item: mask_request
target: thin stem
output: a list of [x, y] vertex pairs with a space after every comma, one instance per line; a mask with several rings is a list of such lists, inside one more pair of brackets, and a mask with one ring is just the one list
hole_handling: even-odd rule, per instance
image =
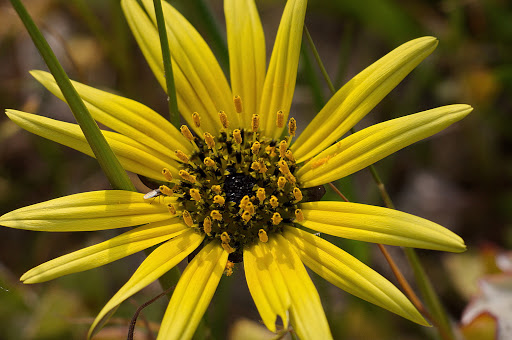
[[[392, 269], [395, 276], [409, 298], [420, 312], [427, 318], [431, 320], [437, 327], [440, 336], [446, 340], [454, 340], [455, 338], [446, 313], [433, 287], [420, 262], [414, 249], [408, 248], [403, 248], [411, 266], [414, 270], [415, 277], [419, 288], [432, 315], [429, 314], [410, 286], [405, 279], [386, 249], [381, 245], [378, 246]], [[305, 27], [306, 38], [313, 53], [323, 76], [333, 95], [335, 94], [335, 90], [323, 64], [307, 28]], [[394, 209], [394, 205], [375, 167], [370, 165], [370, 171], [374, 180], [377, 185], [382, 198], [386, 206], [391, 209]], [[352, 127], [351, 132], [356, 132]], [[331, 187], [335, 186], [330, 182]]]
[[54, 54], [49, 45], [37, 27], [20, 0], [11, 0], [11, 3], [15, 9], [26, 28], [39, 52], [45, 61], [49, 69], [56, 81], [83, 132], [86, 139], [89, 144], [103, 171], [109, 180], [113, 188], [135, 191], [135, 188], [102, 134], [100, 130], [75, 89], [72, 85], [67, 75]]
[[173, 74], [170, 50], [167, 36], [166, 27], [163, 15], [161, 0], [154, 0], [154, 5], [162, 53], [168, 100], [169, 114], [171, 123], [177, 128], [181, 126], [178, 108], [175, 84]]

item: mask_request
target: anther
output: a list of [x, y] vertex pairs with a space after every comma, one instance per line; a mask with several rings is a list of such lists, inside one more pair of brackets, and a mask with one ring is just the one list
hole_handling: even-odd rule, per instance
[[254, 215], [255, 211], [255, 209], [253, 203], [249, 201], [245, 206], [244, 210], [248, 212], [252, 215]]
[[275, 212], [272, 217], [272, 221], [273, 225], [277, 225], [281, 223], [283, 219], [278, 212]]
[[215, 220], [222, 221], [222, 217], [221, 213], [217, 210], [212, 210], [210, 214], [211, 218], [213, 218]]
[[265, 189], [263, 188], [259, 188], [257, 191], [256, 196], [261, 203], [265, 200], [266, 196]]
[[198, 202], [201, 201], [201, 197], [200, 193], [198, 189], [191, 189], [190, 188], [189, 193], [192, 198], [193, 199]]
[[286, 174], [290, 173], [290, 170], [287, 163], [283, 160], [282, 160], [278, 162], [279, 170], [284, 174]]
[[189, 126], [183, 125], [180, 128], [182, 135], [190, 141], [194, 141], [194, 137], [188, 127]]
[[258, 131], [260, 119], [259, 120], [259, 115], [255, 114], [252, 115], [251, 126], [252, 132], [254, 132], [254, 133]]
[[181, 170], [180, 169], [179, 174], [182, 178], [183, 179], [193, 184], [194, 183], [196, 182], [196, 176], [191, 175], [188, 171], [184, 170]]
[[279, 128], [283, 128], [284, 126], [284, 115], [283, 111], [279, 110], [278, 112], [277, 110], [276, 126]]
[[285, 173], [285, 177], [289, 183], [290, 182], [292, 185], [296, 184], [296, 179], [291, 173], [287, 173], [286, 175]]
[[187, 226], [191, 227], [193, 226], [193, 222], [192, 218], [190, 214], [187, 210], [184, 210], [182, 216], [184, 221]]
[[254, 155], [258, 155], [258, 154], [260, 150], [261, 144], [257, 141], [255, 141], [251, 147], [251, 150]]
[[171, 182], [173, 179], [172, 173], [171, 173], [169, 169], [165, 168], [162, 170], [162, 174], [163, 174], [167, 181]]
[[257, 161], [253, 162], [252, 161], [251, 168], [252, 170], [259, 171], [261, 168], [261, 166], [259, 162]]
[[185, 153], [180, 150], [176, 150], [175, 153], [176, 155], [182, 162], [187, 163], [189, 162], [189, 158]]
[[249, 222], [252, 217], [252, 215], [247, 211], [245, 211], [242, 215], [242, 219], [243, 219], [245, 223]]
[[225, 204], [225, 198], [219, 195], [215, 195], [213, 199], [213, 202], [222, 206]]
[[276, 196], [272, 195], [269, 201], [271, 206], [273, 207], [271, 208], [277, 208], [279, 204], [279, 202]]
[[303, 197], [302, 193], [299, 188], [295, 187], [293, 190], [293, 194], [296, 201], [297, 202], [301, 201]]
[[246, 210], [246, 207], [247, 205], [250, 201], [250, 199], [248, 195], [245, 195], [240, 202], [239, 206], [241, 210]]
[[204, 162], [205, 165], [209, 167], [215, 167], [216, 165], [214, 161], [209, 157], [205, 157]]
[[220, 121], [221, 121], [222, 126], [226, 129], [229, 127], [229, 123], [228, 121], [227, 114], [223, 111], [219, 111], [218, 113]]
[[294, 137], [295, 135], [297, 126], [296, 125], [296, 121], [293, 117], [291, 118], [290, 119], [288, 125], [288, 132], [290, 136]]
[[233, 137], [235, 141], [235, 143], [240, 144], [242, 144], [242, 140], [241, 131], [239, 129], [235, 129], [234, 131], [233, 129]]
[[209, 235], [211, 234], [212, 228], [212, 222], [210, 218], [210, 217], [206, 216], [203, 222], [203, 228], [205, 233]]
[[192, 117], [194, 124], [197, 128], [199, 128], [201, 124], [200, 125], [201, 118], [200, 120], [200, 115], [196, 112], [195, 111], [192, 115]]
[[295, 212], [295, 218], [297, 222], [301, 222], [304, 221], [304, 217], [303, 213], [301, 209], [296, 209]]
[[293, 162], [295, 162], [295, 159], [291, 150], [287, 150], [285, 154], [286, 158], [290, 161]]
[[221, 186], [219, 185], [212, 185], [211, 187], [212, 191], [216, 193], [216, 194], [220, 194], [221, 192]]
[[172, 196], [173, 194], [173, 190], [168, 187], [164, 185], [161, 185], [159, 188], [160, 192], [167, 196]]
[[233, 99], [235, 107], [236, 112], [238, 113], [242, 113], [243, 111], [242, 101], [240, 96], [236, 95]]
[[229, 254], [234, 252], [236, 250], [233, 248], [227, 243], [222, 242], [221, 245], [225, 251], [229, 253]]
[[277, 185], [278, 183], [278, 188], [280, 189], [284, 189], [285, 186], [287, 181], [286, 181], [285, 177], [281, 176], [278, 178]]
[[207, 132], [205, 132], [204, 135], [205, 142], [207, 145], [209, 149], [213, 149], [215, 145], [214, 137], [209, 133]]
[[280, 157], [283, 158], [285, 157], [288, 146], [288, 143], [284, 140], [282, 140], [279, 144], [279, 149]]
[[228, 233], [227, 232], [223, 232], [221, 235], [221, 241], [224, 243], [228, 243], [232, 240], [231, 239]]
[[233, 273], [234, 263], [228, 260], [226, 264], [224, 272], [226, 276], [231, 276]]
[[173, 204], [172, 203], [168, 203], [170, 204], [167, 204], [167, 207], [169, 211], [172, 215], [175, 215], [176, 214], [176, 210]]
[[264, 243], [268, 242], [268, 236], [265, 230], [264, 229], [260, 229], [258, 232], [258, 236], [260, 241]]

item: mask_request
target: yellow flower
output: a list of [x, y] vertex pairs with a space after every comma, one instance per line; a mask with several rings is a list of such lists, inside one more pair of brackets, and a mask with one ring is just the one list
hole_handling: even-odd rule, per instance
[[[191, 24], [167, 3], [163, 2], [180, 111], [188, 126], [178, 130], [158, 114], [140, 103], [73, 82], [95, 119], [112, 129], [103, 133], [125, 169], [165, 183], [150, 195], [116, 190], [89, 192], [60, 198], [15, 210], [0, 217], [0, 224], [8, 227], [41, 231], [89, 231], [139, 226], [114, 238], [44, 263], [24, 274], [21, 279], [25, 283], [43, 282], [60, 276], [101, 266], [147, 248], [158, 245], [101, 311], [91, 327], [89, 336], [119, 304], [167, 272], [195, 250], [201, 249], [186, 268], [173, 294], [162, 322], [158, 339], [191, 338], [214, 293], [223, 273], [231, 275], [235, 263], [242, 261], [249, 289], [264, 323], [272, 331], [276, 331], [276, 318], [280, 317], [285, 328], [290, 324], [302, 339], [332, 339], [318, 294], [303, 264], [331, 283], [355, 295], [420, 324], [428, 324], [404, 295], [386, 279], [347, 253], [301, 227], [340, 237], [392, 245], [458, 252], [466, 250], [463, 240], [447, 229], [424, 219], [391, 209], [346, 202], [320, 202], [314, 193], [316, 187], [356, 172], [398, 150], [435, 133], [466, 116], [473, 109], [467, 105], [454, 105], [437, 108], [378, 124], [336, 141], [361, 119], [416, 66], [436, 48], [437, 40], [431, 37], [415, 39], [400, 46], [364, 70], [339, 90], [295, 141], [295, 120], [288, 119], [295, 83], [307, 0], [287, 0], [269, 65], [266, 71], [265, 42], [259, 17], [253, 0], [225, 0], [225, 7], [230, 63], [230, 86], [210, 49]], [[158, 81], [165, 87], [162, 59], [152, 0], [142, 0], [144, 9], [134, 0], [121, 0], [130, 27]], [[79, 126], [14, 110], [7, 110], [7, 115], [24, 129], [93, 156]], [[63, 97], [52, 76], [44, 71], [32, 71], [32, 75], [59, 98]], [[289, 132], [283, 140], [278, 139], [287, 127]]]

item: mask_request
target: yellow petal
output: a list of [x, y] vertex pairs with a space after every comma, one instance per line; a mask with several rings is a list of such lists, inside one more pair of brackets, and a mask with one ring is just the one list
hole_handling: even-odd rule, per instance
[[188, 339], [192, 338], [197, 326], [208, 306], [222, 276], [228, 259], [228, 253], [222, 248], [218, 242], [212, 241], [207, 244], [194, 258], [188, 265], [180, 278], [164, 316], [157, 339]]
[[[163, 181], [167, 181], [160, 171], [164, 168], [168, 168], [176, 177], [178, 174], [179, 163], [167, 155], [158, 152], [130, 138], [114, 132], [108, 131], [101, 131], [122, 165], [125, 169], [144, 176]], [[93, 157], [95, 157], [79, 126], [76, 124], [67, 123], [36, 115], [15, 110], [7, 110], [6, 113], [12, 121], [28, 131], [61, 144], [67, 146]]]
[[[167, 28], [167, 32], [170, 48], [178, 101], [178, 108], [190, 126], [198, 132], [202, 132], [202, 129], [196, 129], [191, 118], [193, 112], [197, 111], [203, 119], [202, 124], [206, 131], [217, 134], [221, 127], [217, 114], [218, 111], [223, 110], [228, 114], [230, 122], [237, 126], [238, 118], [234, 113], [234, 107], [229, 86], [225, 77], [213, 54], [206, 43], [195, 29], [182, 15], [166, 2], [162, 3]], [[136, 39], [148, 62], [160, 83], [165, 88], [165, 82], [160, 44], [156, 24], [153, 1], [143, 1], [144, 6], [150, 17], [149, 18], [135, 0], [122, 0], [122, 6], [129, 24]]]
[[276, 127], [276, 113], [280, 110], [284, 112], [286, 122], [289, 113], [294, 92], [302, 37], [302, 32], [307, 4], [307, 0], [289, 0], [286, 4], [276, 38], [264, 84], [260, 108], [261, 120], [260, 125], [264, 135], [273, 138], [278, 138], [283, 130]]
[[306, 227], [323, 233], [355, 240], [407, 247], [459, 252], [466, 250], [463, 240], [457, 235], [440, 225], [423, 218], [392, 209], [363, 204], [344, 202], [310, 202], [301, 204], [304, 221], [300, 223]]
[[308, 267], [328, 281], [346, 291], [367, 301], [377, 305], [417, 323], [428, 326], [426, 321], [407, 298], [392, 283], [370, 268], [347, 253], [319, 237], [293, 227], [285, 227], [284, 236], [296, 249], [301, 259]]
[[305, 219], [301, 224], [313, 230], [344, 238], [390, 245], [458, 252], [465, 251], [464, 241], [457, 235], [446, 228], [428, 220], [396, 210], [369, 205], [345, 202], [311, 202], [300, 204]]
[[101, 327], [106, 316], [110, 315], [112, 310], [125, 300], [159, 278], [175, 266], [199, 246], [204, 237], [198, 234], [194, 230], [190, 229], [188, 231], [164, 243], [154, 250], [142, 263], [128, 281], [112, 298], [104, 307], [100, 312], [91, 326], [89, 332], [88, 339]]
[[29, 230], [62, 232], [73, 231], [90, 231], [120, 228], [166, 220], [172, 217], [168, 210], [167, 203], [175, 202], [176, 198], [160, 197], [152, 202], [143, 199], [143, 194], [134, 192], [118, 190], [108, 190], [106, 191], [95, 191], [71, 195], [24, 207], [10, 212], [0, 217], [0, 225], [13, 228]]
[[304, 187], [311, 187], [327, 183], [344, 177], [362, 169], [399, 150], [409, 145], [434, 134], [465, 117], [473, 110], [470, 105], [457, 104], [437, 108], [395, 119], [371, 126], [355, 133], [328, 148], [303, 166], [297, 173], [298, 180], [302, 182]]
[[[193, 150], [191, 143], [168, 121], [160, 115], [148, 107], [136, 101], [125, 98], [73, 81], [71, 82], [89, 110], [94, 119], [114, 130], [155, 150], [158, 153], [166, 154], [174, 156], [174, 150], [179, 149], [190, 154]], [[63, 100], [64, 98], [52, 75], [50, 73], [42, 71], [31, 71], [31, 75], [35, 78], [56, 96]]]
[[241, 97], [243, 104], [243, 117], [240, 122], [244, 128], [250, 128], [252, 114], [259, 114], [259, 106], [265, 77], [266, 67], [265, 40], [263, 30], [254, 0], [228, 0], [224, 2], [224, 7], [229, 53], [231, 84], [233, 97], [237, 95]]
[[332, 144], [343, 135], [369, 112], [409, 73], [425, 58], [434, 50], [438, 42], [434, 37], [423, 37], [408, 42], [400, 46], [365, 69], [340, 89], [329, 101], [299, 137], [291, 148], [298, 163], [302, 162], [314, 156]]
[[176, 218], [159, 222], [151, 223], [134, 229], [101, 243], [87, 247], [44, 263], [26, 272], [20, 279], [24, 284], [33, 283], [44, 282], [58, 277], [99, 267], [130, 255], [158, 244], [185, 232], [189, 228]]
[[289, 241], [279, 234], [270, 238], [268, 244], [279, 270], [286, 281], [291, 300], [291, 306], [290, 310], [291, 314], [292, 326], [301, 339], [332, 339], [328, 323], [317, 291], [298, 255], [296, 250], [290, 245]]
[[284, 328], [288, 328], [288, 311], [290, 307], [290, 298], [285, 280], [277, 266], [276, 261], [267, 245], [263, 243], [258, 243], [253, 246], [244, 250], [244, 266], [247, 283], [251, 294], [262, 319], [266, 327], [272, 332], [276, 332], [275, 322], [278, 315], [280, 316], [283, 322]]

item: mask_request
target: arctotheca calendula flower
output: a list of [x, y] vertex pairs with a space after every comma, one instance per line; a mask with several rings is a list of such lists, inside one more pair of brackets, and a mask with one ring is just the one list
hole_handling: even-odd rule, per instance
[[[305, 229], [351, 239], [400, 246], [459, 252], [466, 249], [462, 239], [447, 229], [427, 220], [395, 210], [355, 203], [318, 201], [319, 186], [356, 172], [406, 146], [436, 133], [467, 115], [473, 109], [467, 105], [452, 105], [421, 112], [368, 127], [337, 142], [339, 138], [359, 121], [414, 68], [436, 48], [437, 39], [425, 36], [403, 44], [358, 74], [334, 95], [299, 137], [295, 138], [296, 122], [289, 114], [295, 84], [307, 0], [287, 0], [267, 70], [262, 26], [253, 0], [224, 0], [230, 63], [231, 87], [209, 47], [189, 22], [167, 2], [163, 2], [180, 112], [187, 123], [178, 130], [153, 110], [137, 102], [78, 83], [73, 83], [95, 119], [112, 129], [103, 133], [125, 169], [163, 183], [150, 200], [140, 193], [114, 190], [89, 192], [60, 198], [15, 210], [0, 217], [0, 224], [12, 228], [57, 232], [102, 230], [138, 226], [105, 242], [88, 247], [39, 265], [20, 277], [24, 283], [44, 282], [60, 276], [101, 266], [147, 248], [158, 245], [101, 311], [91, 327], [89, 337], [99, 328], [100, 321], [125, 300], [163, 275], [195, 250], [200, 250], [184, 270], [163, 318], [158, 339], [184, 339], [191, 338], [216, 289], [222, 275], [230, 275], [238, 262], [242, 262], [249, 289], [263, 321], [269, 330], [276, 331], [276, 321], [279, 316], [285, 328], [291, 324], [301, 339], [332, 339], [319, 296], [304, 265], [333, 284], [350, 293], [420, 324], [428, 324], [404, 295], [386, 279], [347, 253]], [[122, 0], [123, 9], [134, 36], [159, 82], [165, 88], [163, 65], [152, 0], [142, 0], [143, 8], [134, 0]], [[77, 125], [14, 110], [7, 110], [7, 115], [24, 129], [91, 155], [92, 151]], [[52, 76], [44, 71], [32, 71], [32, 75], [59, 98], [63, 97]]]

